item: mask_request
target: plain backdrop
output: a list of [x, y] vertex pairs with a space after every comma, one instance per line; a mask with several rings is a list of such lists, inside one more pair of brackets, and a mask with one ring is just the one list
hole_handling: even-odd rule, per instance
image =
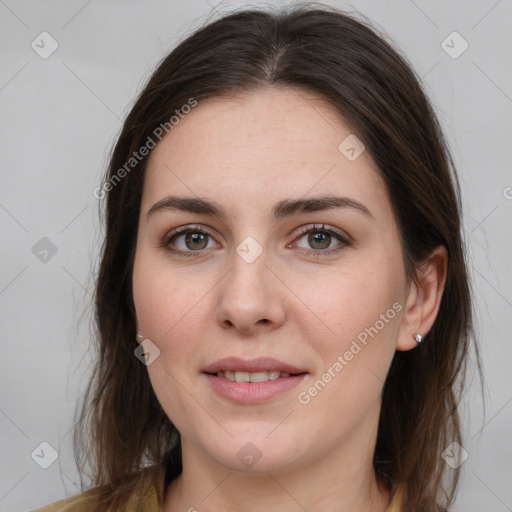
[[[98, 185], [111, 147], [134, 98], [158, 62], [177, 42], [218, 13], [246, 4], [202, 0], [172, 1], [70, 0], [66, 1], [0, 0], [0, 173], [0, 325], [2, 353], [0, 359], [0, 511], [26, 511], [79, 492], [70, 434], [77, 400], [89, 376], [91, 295], [102, 233], [93, 189]], [[464, 203], [466, 237], [477, 312], [477, 330], [485, 371], [485, 417], [477, 378], [462, 403], [468, 458], [463, 465], [463, 480], [455, 511], [512, 511], [512, 379], [510, 369], [512, 357], [512, 274], [509, 261], [512, 250], [512, 74], [511, 1], [369, 0], [325, 2], [343, 9], [360, 11], [395, 42], [422, 78], [448, 138], [460, 174]]]

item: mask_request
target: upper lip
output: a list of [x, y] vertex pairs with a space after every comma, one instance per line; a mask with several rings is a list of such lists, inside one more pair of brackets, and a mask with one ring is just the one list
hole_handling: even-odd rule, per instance
[[247, 360], [236, 357], [230, 357], [218, 360], [210, 364], [203, 369], [203, 372], [208, 373], [216, 373], [222, 371], [240, 371], [249, 372], [272, 371], [278, 371], [293, 374], [307, 373], [305, 370], [291, 365], [274, 358], [268, 357], [263, 357]]

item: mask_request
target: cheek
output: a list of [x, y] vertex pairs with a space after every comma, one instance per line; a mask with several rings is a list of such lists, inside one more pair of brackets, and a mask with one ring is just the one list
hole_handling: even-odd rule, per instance
[[[314, 343], [325, 352], [331, 354], [350, 345], [351, 341], [359, 337], [363, 341], [369, 330], [375, 335], [375, 327], [380, 334], [393, 338], [398, 331], [400, 303], [402, 296], [399, 275], [388, 268], [377, 268], [373, 271], [368, 271], [366, 266], [364, 273], [360, 267], [322, 281], [323, 285], [317, 281], [302, 288], [303, 297], [309, 297], [308, 301], [311, 309], [315, 314], [308, 317], [309, 332], [323, 331], [324, 337], [316, 337]], [[399, 305], [392, 306], [398, 301]]]
[[189, 399], [194, 393], [194, 381], [189, 379], [197, 364], [198, 340], [205, 340], [205, 333], [199, 319], [205, 317], [206, 297], [202, 298], [207, 290], [200, 286], [200, 280], [185, 279], [169, 269], [140, 258], [134, 267], [133, 280], [133, 290], [135, 306], [140, 329], [146, 337], [159, 348], [159, 356], [147, 368], [152, 387], [160, 403], [173, 424], [180, 430], [187, 431], [195, 424], [204, 421], [204, 411], [194, 406], [194, 401]]
[[172, 420], [176, 419], [176, 411], [185, 411], [190, 405], [188, 392], [193, 393], [197, 382], [194, 376], [200, 372], [200, 355], [207, 353], [212, 343], [212, 292], [217, 280], [207, 274], [197, 275], [186, 274], [176, 267], [172, 268], [151, 258], [145, 260], [141, 257], [134, 267], [133, 280], [133, 292], [137, 317], [142, 334], [158, 347], [159, 357], [147, 368], [156, 394]]
[[316, 301], [322, 322], [316, 321], [316, 325], [322, 324], [324, 335], [317, 335], [313, 320], [307, 328], [309, 342], [319, 360], [314, 377], [300, 390], [299, 403], [304, 404], [303, 414], [310, 420], [321, 418], [326, 422], [337, 424], [339, 428], [351, 429], [361, 423], [368, 414], [373, 414], [378, 406], [384, 382], [395, 351], [395, 345], [403, 309], [397, 290], [390, 288], [384, 280], [379, 282], [376, 275], [367, 275], [363, 277], [343, 279], [339, 287], [333, 286], [328, 294], [311, 290], [311, 297]]
[[[133, 277], [133, 291], [135, 307], [140, 330], [143, 332], [144, 336], [150, 339], [162, 349], [168, 339], [175, 338], [177, 333], [183, 330], [185, 325], [192, 329], [196, 323], [190, 321], [201, 307], [201, 298], [204, 293], [197, 280], [182, 278], [178, 272], [169, 268], [164, 268], [143, 255], [135, 262]], [[185, 334], [181, 333], [181, 337]]]
[[[352, 411], [356, 424], [379, 401], [382, 387], [395, 352], [396, 341], [403, 312], [402, 279], [401, 269], [391, 262], [374, 263], [353, 268], [330, 281], [329, 288], [310, 286], [305, 292], [311, 299], [312, 308], [321, 320], [313, 319], [306, 328], [309, 342], [320, 360], [315, 377], [308, 385], [312, 387], [302, 389], [301, 403], [309, 402], [308, 411], [314, 415], [320, 416], [336, 412], [341, 417], [346, 416], [346, 411]], [[318, 330], [319, 325], [322, 329], [323, 337]]]

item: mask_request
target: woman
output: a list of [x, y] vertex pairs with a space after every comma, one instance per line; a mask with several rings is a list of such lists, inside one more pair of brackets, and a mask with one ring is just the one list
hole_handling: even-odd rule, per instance
[[116, 144], [103, 186], [95, 191], [96, 198], [106, 197], [106, 235], [96, 293], [99, 359], [82, 409], [75, 441], [82, 470], [89, 461], [95, 488], [42, 510], [226, 511], [230, 510], [415, 511], [445, 510], [454, 500], [459, 472], [446, 466], [441, 454], [452, 443], [462, 443], [457, 405], [471, 340], [471, 303], [463, 249], [457, 179], [438, 122], [412, 69], [384, 39], [364, 24], [332, 8], [298, 6], [278, 13], [252, 10], [233, 13], [207, 25], [185, 40], [163, 60], [132, 108]]

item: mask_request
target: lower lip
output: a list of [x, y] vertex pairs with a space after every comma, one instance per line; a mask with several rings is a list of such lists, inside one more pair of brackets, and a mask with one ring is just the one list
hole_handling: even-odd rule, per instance
[[204, 374], [215, 392], [221, 396], [239, 404], [255, 404], [265, 402], [292, 389], [302, 382], [306, 374], [302, 374], [281, 378], [271, 381], [251, 383], [243, 382], [234, 382], [224, 378], [221, 378], [211, 374]]

